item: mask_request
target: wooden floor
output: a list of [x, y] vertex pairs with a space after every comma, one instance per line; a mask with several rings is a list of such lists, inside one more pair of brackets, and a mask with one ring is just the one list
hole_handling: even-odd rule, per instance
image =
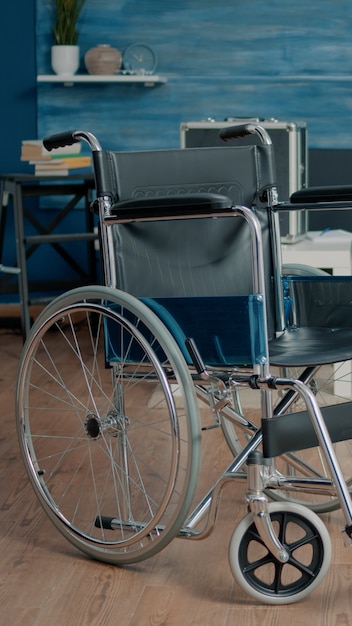
[[[21, 337], [1, 329], [0, 342], [0, 404], [1, 410], [0, 453], [0, 545], [1, 553], [0, 624], [18, 626], [167, 626], [208, 626], [281, 626], [286, 623], [295, 626], [352, 626], [352, 549], [345, 548], [340, 531], [343, 525], [340, 511], [323, 516], [333, 540], [333, 561], [325, 580], [306, 600], [298, 604], [279, 607], [263, 606], [246, 596], [237, 586], [231, 575], [227, 558], [227, 550], [232, 531], [246, 512], [243, 497], [243, 488], [236, 483], [224, 491], [217, 524], [212, 535], [202, 542], [176, 539], [162, 552], [147, 562], [122, 569], [90, 560], [68, 544], [44, 516], [29, 485], [19, 453], [15, 429], [15, 380], [21, 348]], [[211, 472], [219, 472], [220, 463], [226, 462], [227, 451], [216, 430], [204, 434], [204, 443], [208, 469], [204, 480], [212, 479]]]

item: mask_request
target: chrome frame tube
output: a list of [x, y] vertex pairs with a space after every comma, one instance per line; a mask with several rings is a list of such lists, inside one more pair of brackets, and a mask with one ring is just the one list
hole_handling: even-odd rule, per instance
[[[252, 423], [239, 413], [230, 405], [226, 405], [221, 407], [221, 414], [228, 419], [234, 424], [239, 427], [245, 432], [252, 434], [257, 432], [258, 428], [255, 424]], [[195, 383], [195, 388], [197, 397], [209, 406], [209, 396], [212, 392], [207, 390], [199, 384]]]
[[[234, 460], [213, 487], [208, 492], [189, 516], [185, 522], [184, 526], [179, 535], [200, 539], [209, 535], [211, 530], [215, 524], [218, 507], [219, 498], [224, 485], [235, 478], [245, 480], [247, 479], [247, 474], [238, 472], [247, 460], [249, 454], [259, 446], [262, 440], [262, 433], [258, 431], [243, 450]], [[208, 517], [204, 527], [197, 532], [196, 528], [207, 512]]]
[[248, 464], [248, 488], [246, 497], [250, 510], [252, 514], [254, 523], [261, 538], [268, 549], [280, 562], [287, 562], [289, 558], [289, 554], [275, 533], [272, 523], [268, 507], [268, 500], [266, 496], [263, 492], [265, 488], [265, 481], [262, 474], [262, 462]]
[[285, 329], [286, 325], [284, 310], [284, 302], [283, 291], [281, 282], [282, 278], [282, 258], [280, 234], [279, 216], [269, 206], [268, 211], [269, 215], [270, 227], [272, 238], [273, 262], [274, 282], [277, 322], [277, 332], [280, 333]]
[[345, 517], [347, 526], [352, 526], [352, 503], [350, 494], [336, 455], [333, 446], [330, 435], [322, 415], [320, 408], [312, 391], [304, 384], [298, 380], [280, 379], [279, 377], [275, 382], [276, 387], [284, 387], [298, 391], [304, 400], [320, 446], [323, 452], [330, 470], [333, 484], [336, 490], [336, 494]]
[[84, 140], [89, 146], [92, 151], [102, 151], [102, 148], [100, 143], [97, 138], [93, 134], [88, 131], [77, 130], [72, 133], [72, 134], [76, 141], [79, 141]]

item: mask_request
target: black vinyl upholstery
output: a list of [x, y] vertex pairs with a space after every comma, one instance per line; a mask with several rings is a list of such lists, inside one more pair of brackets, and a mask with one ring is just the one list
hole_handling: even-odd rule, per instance
[[[252, 270], [250, 238], [248, 227], [243, 219], [231, 217], [226, 218], [206, 218], [199, 220], [181, 220], [138, 222], [112, 226], [117, 274], [117, 286], [139, 297], [213, 297], [252, 294]], [[246, 147], [206, 148], [115, 153], [105, 152], [101, 156], [105, 178], [100, 184], [112, 194], [115, 202], [112, 211], [115, 216], [126, 209], [126, 201], [130, 210], [135, 206], [139, 210], [155, 200], [173, 204], [179, 195], [183, 201], [205, 194], [229, 198], [231, 203], [255, 207], [262, 228], [267, 271], [267, 287], [270, 302], [269, 321], [270, 335], [274, 337], [276, 326], [270, 234], [267, 206], [262, 199], [267, 189], [275, 184], [272, 162], [271, 146], [250, 146]], [[109, 172], [109, 181], [105, 172]]]

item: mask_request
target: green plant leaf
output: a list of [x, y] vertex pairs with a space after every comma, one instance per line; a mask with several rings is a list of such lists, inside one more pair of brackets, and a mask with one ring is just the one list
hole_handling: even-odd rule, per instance
[[56, 45], [77, 45], [79, 32], [77, 26], [78, 19], [83, 8], [86, 0], [53, 0], [53, 4], [55, 12], [55, 22], [53, 28], [53, 34]]

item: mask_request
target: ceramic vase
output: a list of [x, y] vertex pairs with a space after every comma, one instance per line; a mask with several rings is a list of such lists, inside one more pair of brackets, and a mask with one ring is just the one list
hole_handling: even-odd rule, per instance
[[51, 63], [53, 72], [61, 76], [71, 76], [76, 73], [79, 67], [80, 55], [80, 50], [78, 45], [54, 45], [51, 49]]
[[122, 56], [119, 50], [106, 44], [101, 44], [88, 50], [84, 57], [85, 66], [89, 74], [102, 75], [111, 75], [116, 73], [120, 69], [122, 62]]

